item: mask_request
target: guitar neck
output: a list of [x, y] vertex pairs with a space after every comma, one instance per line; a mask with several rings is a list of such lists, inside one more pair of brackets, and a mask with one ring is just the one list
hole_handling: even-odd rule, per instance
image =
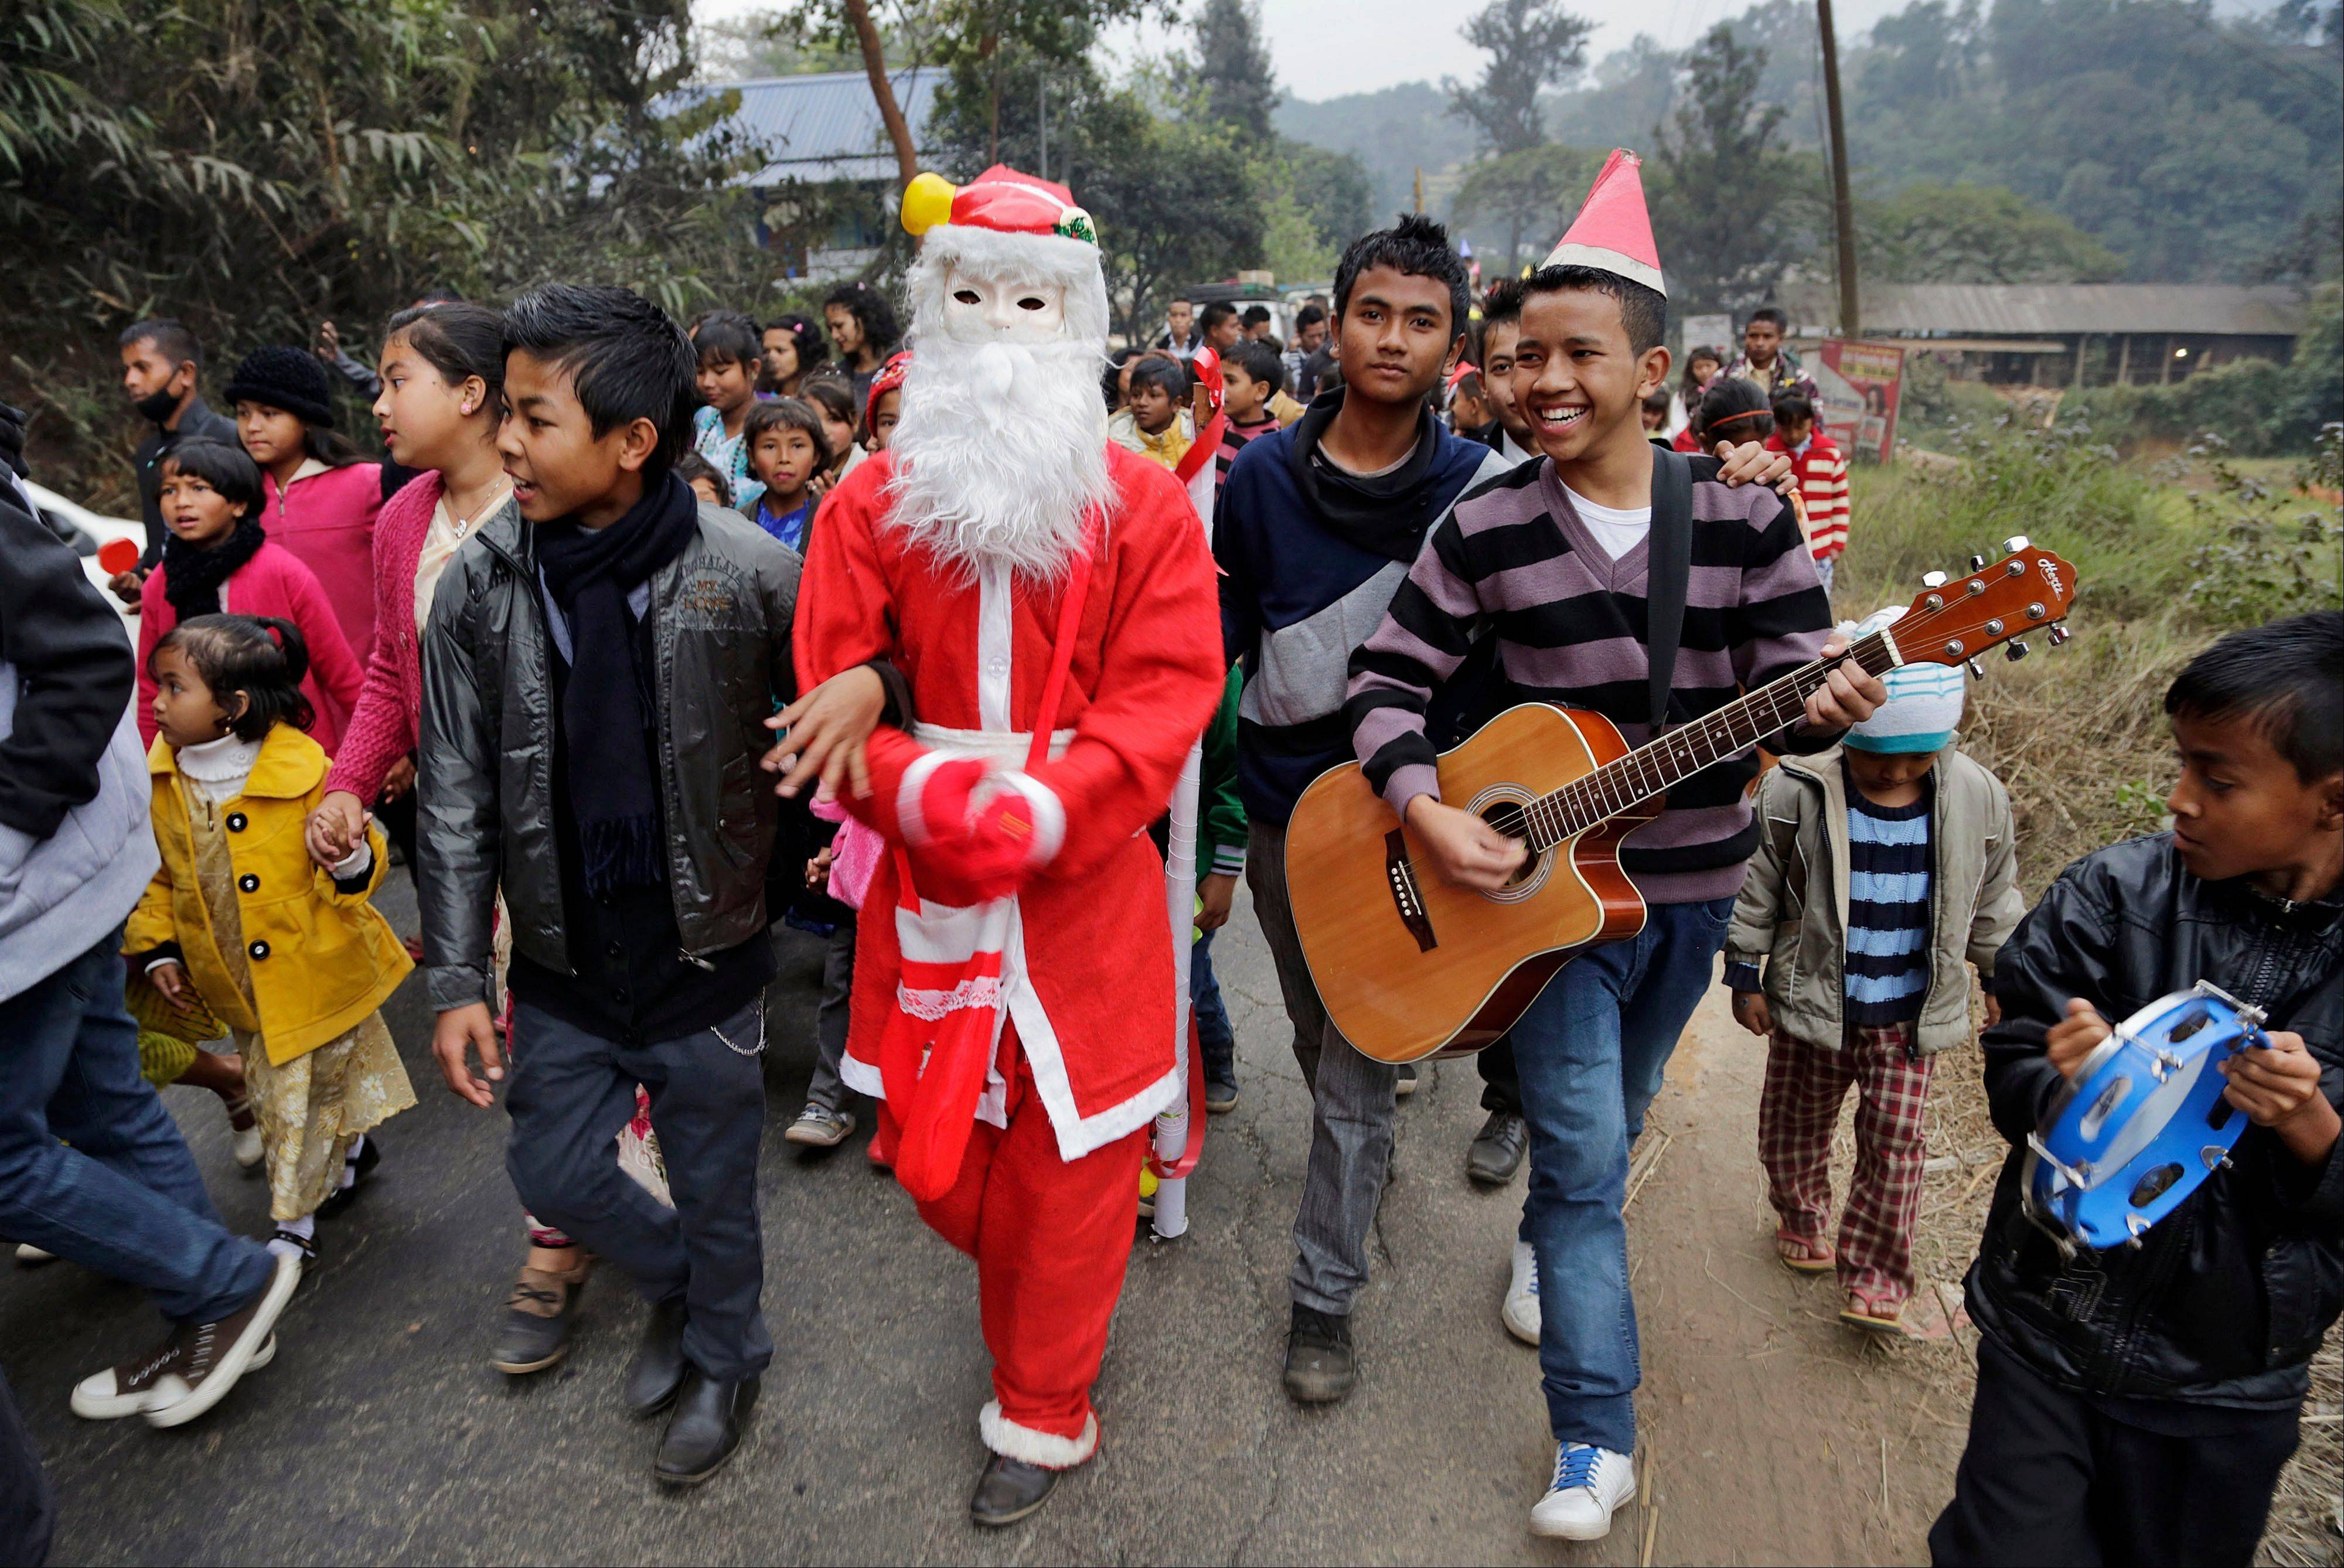
[[[1522, 815], [1532, 849], [1542, 851], [1596, 826], [1665, 792], [1692, 774], [1751, 748], [1803, 716], [1805, 698], [1823, 686], [1839, 660], [1811, 663], [1698, 719], [1657, 736], [1641, 747], [1525, 805]], [[1855, 640], [1843, 655], [1877, 676], [1903, 662], [1887, 630]]]

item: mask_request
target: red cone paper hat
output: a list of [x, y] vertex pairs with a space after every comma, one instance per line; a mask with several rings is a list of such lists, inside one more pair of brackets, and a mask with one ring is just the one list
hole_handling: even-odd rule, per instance
[[1614, 148], [1604, 165], [1577, 216], [1543, 266], [1576, 266], [1608, 271], [1667, 295], [1639, 174], [1641, 159], [1627, 150]]

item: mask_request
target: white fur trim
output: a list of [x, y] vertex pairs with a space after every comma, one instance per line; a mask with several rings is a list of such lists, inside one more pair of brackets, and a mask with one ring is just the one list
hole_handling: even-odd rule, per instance
[[1653, 267], [1615, 250], [1577, 243], [1560, 243], [1543, 262], [1543, 268], [1581, 267], [1612, 272], [1665, 296], [1667, 292], [1662, 273]]
[[1013, 671], [1013, 617], [1014, 592], [1009, 571], [995, 562], [980, 570], [977, 665], [980, 724], [984, 731], [998, 733], [1015, 729], [1010, 718]]
[[[1033, 738], [1031, 733], [1012, 731], [1003, 732], [959, 729], [915, 721], [909, 733], [923, 746], [961, 756], [975, 756], [1011, 766], [1020, 766], [1028, 760]], [[1077, 732], [1070, 726], [1053, 730], [1046, 754], [1053, 762], [1065, 757]]]
[[1100, 251], [1096, 246], [1062, 236], [1004, 232], [970, 226], [941, 224], [925, 231], [917, 258], [906, 276], [905, 286], [915, 320], [942, 321], [945, 276], [954, 267], [990, 280], [1048, 282], [1065, 288], [1067, 337], [1104, 344], [1111, 328]]
[[886, 1098], [883, 1075], [877, 1067], [848, 1053], [842, 1056], [840, 1069], [841, 1080], [848, 1087], [874, 1099], [883, 1100]]
[[933, 835], [923, 812], [922, 798], [925, 786], [936, 770], [949, 759], [945, 753], [932, 751], [912, 762], [899, 782], [896, 802], [897, 822], [909, 845], [921, 846], [931, 842]]
[[1072, 1439], [1044, 1432], [1011, 1421], [1003, 1414], [998, 1401], [988, 1401], [980, 1412], [980, 1438], [990, 1452], [1046, 1469], [1067, 1471], [1087, 1462], [1096, 1452], [1098, 1442], [1098, 1429], [1096, 1415], [1087, 1416], [1082, 1435]]
[[1031, 809], [1035, 830], [1027, 855], [1029, 865], [1046, 867], [1063, 846], [1066, 825], [1065, 806], [1054, 789], [1019, 769], [1003, 770], [993, 776], [999, 784], [1022, 795]]
[[1179, 1096], [1185, 1084], [1184, 1068], [1177, 1064], [1161, 1078], [1120, 1103], [1086, 1118], [1079, 1114], [1055, 1027], [1032, 984], [1024, 946], [1022, 910], [1013, 918], [1003, 966], [1007, 992], [1007, 1012], [1017, 1027], [1019, 1038], [1064, 1160], [1077, 1159], [1144, 1127]]

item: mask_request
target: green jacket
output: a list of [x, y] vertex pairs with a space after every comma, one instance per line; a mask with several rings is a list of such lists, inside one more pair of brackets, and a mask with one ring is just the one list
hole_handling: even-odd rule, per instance
[[1249, 825], [1238, 790], [1238, 706], [1243, 674], [1234, 666], [1229, 672], [1221, 702], [1203, 738], [1197, 859], [1198, 878], [1216, 874], [1238, 875], [1243, 874]]
[[[1786, 757], [1762, 777], [1753, 804], [1761, 835], [1727, 933], [1725, 954], [1727, 985], [1748, 989], [1763, 966], [1763, 990], [1778, 1030], [1800, 1043], [1837, 1049], [1844, 1036], [1844, 959], [1849, 905], [1847, 804], [1838, 747], [1811, 757]], [[1995, 956], [2026, 908], [2016, 881], [2013, 819], [2006, 790], [1993, 774], [1950, 744], [1936, 754], [1931, 830], [1929, 982], [1915, 1028], [1914, 1047], [1925, 1056], [1970, 1039], [1968, 965], [1989, 979]]]

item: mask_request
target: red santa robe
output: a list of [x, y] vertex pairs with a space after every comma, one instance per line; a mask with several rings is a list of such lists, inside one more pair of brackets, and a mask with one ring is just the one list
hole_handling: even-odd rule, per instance
[[[1096, 1445], [1089, 1399], [1127, 1257], [1146, 1129], [1179, 1087], [1173, 1029], [1174, 959], [1160, 857], [1144, 830], [1164, 812], [1188, 751], [1216, 707], [1224, 677], [1212, 562], [1192, 504], [1174, 477], [1146, 459], [1110, 446], [1111, 500], [1090, 530], [1088, 574], [1046, 760], [1027, 765], [1067, 585], [1037, 586], [992, 568], [970, 586], [886, 520], [887, 453], [864, 461], [825, 499], [803, 573], [794, 636], [797, 668], [806, 686], [883, 655], [909, 679], [918, 722], [911, 733], [883, 727], [868, 745], [872, 793], [845, 804], [904, 853], [883, 859], [862, 908], [844, 1078], [882, 1100], [882, 1139], [901, 1132], [881, 1066], [889, 1027], [940, 1000], [924, 949], [980, 906], [1001, 911], [998, 1047], [987, 1052], [968, 1144], [949, 1189], [922, 1199], [923, 1217], [979, 1262], [982, 1311], [996, 1392], [980, 1427], [995, 1452], [1056, 1468], [1082, 1462]], [[981, 875], [970, 872], [971, 794], [960, 759], [974, 757], [1015, 785], [993, 795], [1015, 807], [1012, 865], [996, 854]], [[991, 968], [953, 989], [994, 991]], [[908, 862], [916, 898], [904, 898], [900, 868]]]

